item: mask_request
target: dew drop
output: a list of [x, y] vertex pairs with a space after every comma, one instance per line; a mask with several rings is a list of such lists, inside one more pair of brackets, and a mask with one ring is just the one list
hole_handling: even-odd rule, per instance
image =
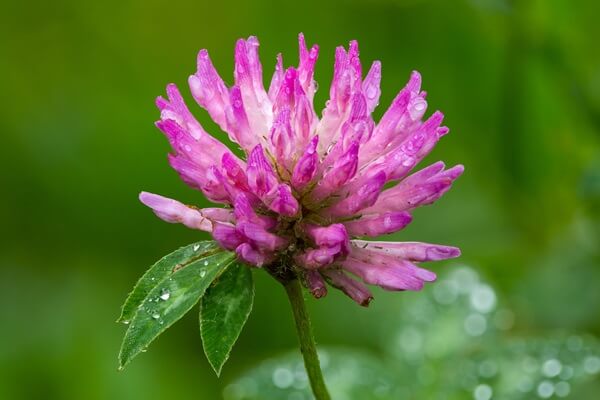
[[458, 296], [458, 290], [456, 282], [452, 281], [443, 281], [433, 287], [433, 297], [438, 303], [447, 305], [455, 302]]
[[451, 276], [453, 281], [455, 281], [458, 285], [458, 289], [460, 293], [466, 294], [470, 293], [473, 288], [475, 288], [478, 282], [478, 276], [476, 272], [471, 269], [466, 267], [462, 267], [454, 270]]
[[417, 102], [414, 106], [415, 110], [420, 111], [426, 110], [425, 109], [427, 105], [428, 104], [424, 101], [419, 101], [421, 102]]
[[547, 377], [554, 377], [560, 374], [560, 373], [562, 369], [562, 365], [560, 361], [556, 359], [550, 359], [545, 362], [542, 366], [542, 373]]
[[195, 251], [199, 251], [197, 250], [201, 247], [199, 246], [201, 245], [197, 244], [193, 246], [193, 250]]
[[494, 324], [498, 329], [503, 330], [507, 330], [511, 329], [514, 324], [515, 317], [513, 311], [506, 309], [502, 309], [497, 311], [494, 317]]
[[206, 271], [205, 270], [201, 270], [199, 274], [202, 279], [206, 274]]
[[293, 384], [294, 378], [293, 374], [289, 369], [280, 367], [275, 369], [272, 376], [272, 380], [275, 386], [279, 388], [284, 389], [289, 387]]
[[575, 352], [577, 352], [581, 350], [583, 346], [583, 340], [578, 336], [572, 336], [567, 339], [567, 347], [570, 351]]
[[538, 368], [538, 364], [536, 360], [532, 357], [527, 357], [522, 360], [522, 368], [525, 372], [530, 373], [534, 373], [536, 372]]
[[205, 260], [203, 263], [204, 266], [208, 266], [209, 263], [208, 260]]
[[465, 319], [464, 324], [464, 328], [466, 333], [471, 336], [481, 336], [486, 331], [487, 327], [487, 320], [480, 314], [471, 314]]
[[121, 322], [126, 325], [127, 325], [131, 322], [128, 320], [126, 320]]
[[160, 314], [156, 312], [155, 312], [153, 313], [152, 313], [151, 317], [156, 320], [160, 318]]
[[570, 394], [571, 388], [569, 383], [567, 382], [561, 381], [556, 384], [554, 390], [555, 388], [555, 393], [557, 397], [566, 397]]
[[391, 217], [389, 215], [385, 217], [384, 216], [383, 226], [388, 229], [392, 227], [393, 222]]
[[534, 384], [533, 380], [529, 377], [527, 376], [523, 376], [519, 382], [518, 385], [518, 390], [521, 392], [525, 393], [529, 392], [534, 388]]
[[492, 388], [488, 385], [484, 384], [479, 384], [475, 389], [473, 393], [473, 398], [476, 400], [490, 400], [492, 397], [493, 392]]
[[423, 343], [423, 339], [421, 333], [415, 328], [409, 327], [404, 329], [399, 338], [399, 344], [401, 348], [403, 353], [413, 353], [418, 352], [421, 350]]
[[166, 289], [162, 289], [159, 298], [164, 301], [168, 300], [170, 297], [170, 292]]
[[547, 381], [543, 381], [538, 385], [537, 389], [537, 393], [540, 398], [550, 398], [554, 393], [554, 386], [552, 382], [545, 380]]
[[377, 93], [377, 88], [374, 86], [372, 85], [368, 87], [366, 91], [366, 94], [369, 99], [373, 99], [376, 97]]
[[287, 400], [304, 400], [305, 398], [302, 392], [295, 391], [295, 392], [290, 393], [287, 398]]
[[487, 313], [493, 310], [496, 304], [496, 297], [495, 293], [491, 287], [487, 285], [482, 284], [475, 287], [473, 291], [470, 294], [470, 303], [473, 309], [482, 313]]
[[414, 161], [415, 161], [414, 158], [410, 157], [407, 157], [402, 163], [402, 164], [404, 167], [408, 167], [412, 165], [413, 165]]
[[567, 380], [572, 378], [573, 376], [574, 371], [572, 367], [568, 366], [564, 366], [559, 376], [561, 378], [559, 379]]
[[485, 378], [491, 378], [496, 375], [498, 371], [498, 368], [495, 362], [491, 360], [485, 360], [480, 364], [478, 369], [479, 375]]
[[591, 374], [597, 374], [600, 370], [600, 358], [595, 356], [589, 356], [584, 359], [584, 369], [586, 373]]

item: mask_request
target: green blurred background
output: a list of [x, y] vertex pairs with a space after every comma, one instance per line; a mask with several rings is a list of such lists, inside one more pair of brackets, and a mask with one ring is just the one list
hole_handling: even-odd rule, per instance
[[[141, 189], [204, 205], [201, 195], [185, 186], [165, 162], [169, 144], [153, 125], [159, 114], [152, 103], [169, 82], [176, 82], [193, 105], [185, 82], [194, 71], [197, 50], [207, 48], [222, 76], [231, 83], [234, 42], [239, 37], [258, 35], [266, 79], [270, 79], [277, 52], [283, 52], [286, 66], [297, 62], [297, 33], [304, 32], [309, 43], [318, 43], [321, 49], [316, 75], [321, 87], [315, 99], [319, 110], [326, 100], [336, 46], [357, 38], [365, 68], [374, 58], [383, 61], [382, 100], [375, 116], [379, 117], [415, 68], [422, 73], [431, 109], [441, 109], [451, 130], [427, 160], [466, 164], [466, 172], [452, 190], [434, 206], [417, 211], [413, 224], [394, 238], [455, 244], [464, 250], [459, 263], [469, 265], [491, 284], [515, 317], [509, 336], [545, 338], [556, 334], [600, 334], [600, 54], [598, 50], [600, 3], [594, 1], [414, 0], [268, 2], [112, 1], [96, 2], [61, 0], [53, 2], [5, 2], [0, 17], [0, 130], [3, 139], [0, 148], [0, 397], [4, 399], [217, 399], [226, 385], [262, 360], [294, 348], [297, 343], [284, 291], [264, 273], [255, 273], [257, 288], [254, 311], [220, 379], [216, 379], [203, 355], [194, 311], [160, 338], [124, 372], [117, 372], [116, 358], [124, 328], [114, 323], [125, 296], [144, 269], [167, 252], [208, 236], [158, 220], [136, 198]], [[384, 332], [416, 294], [376, 292], [371, 308], [361, 309], [336, 292], [310, 304], [319, 344], [360, 349], [376, 356], [385, 355]], [[193, 109], [204, 126], [223, 138], [201, 109]], [[441, 274], [456, 267], [456, 262], [431, 266]]]

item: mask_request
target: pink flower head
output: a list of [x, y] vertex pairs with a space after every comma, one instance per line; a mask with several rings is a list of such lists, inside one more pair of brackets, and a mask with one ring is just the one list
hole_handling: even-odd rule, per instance
[[449, 130], [442, 125], [443, 115], [438, 110], [423, 121], [427, 106], [419, 72], [414, 72], [377, 124], [370, 115], [380, 101], [381, 64], [376, 60], [363, 78], [357, 42], [352, 41], [348, 49], [337, 47], [330, 97], [320, 119], [314, 110], [313, 99], [317, 87], [313, 76], [319, 46], [308, 49], [301, 33], [299, 39], [299, 66], [285, 69], [279, 54], [269, 89], [264, 88], [256, 38], [241, 39], [236, 43], [234, 84], [229, 88], [214, 68], [206, 50], [199, 51], [197, 71], [188, 79], [195, 100], [245, 153], [244, 159], [239, 158], [226, 146], [207, 133], [190, 112], [176, 86], [167, 85], [167, 98], [159, 97], [156, 102], [162, 116], [156, 125], [167, 137], [173, 149], [169, 157], [170, 164], [187, 184], [203, 192], [207, 198], [226, 207], [198, 209], [154, 194], [142, 193], [139, 199], [165, 221], [182, 223], [189, 227], [209, 232], [223, 248], [235, 252], [240, 260], [251, 266], [264, 267], [275, 276], [299, 275], [312, 294], [319, 299], [327, 293], [326, 282], [341, 290], [361, 305], [367, 305], [373, 296], [364, 283], [379, 286], [387, 290], [420, 290], [425, 283], [437, 279], [435, 274], [418, 266], [420, 262], [441, 260], [460, 256], [458, 248], [415, 242], [380, 242], [361, 239], [399, 231], [411, 222], [413, 208], [433, 203], [447, 191], [464, 170], [461, 164], [447, 169], [441, 161], [412, 174], [412, 170]]

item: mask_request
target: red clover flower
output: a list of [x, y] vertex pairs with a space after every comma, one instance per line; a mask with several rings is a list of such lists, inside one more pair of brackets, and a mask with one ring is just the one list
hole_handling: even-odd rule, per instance
[[199, 209], [152, 193], [142, 192], [139, 199], [165, 221], [208, 232], [222, 248], [235, 252], [238, 259], [250, 266], [264, 268], [281, 281], [291, 274], [299, 277], [315, 298], [321, 298], [327, 293], [327, 283], [341, 290], [359, 304], [367, 306], [373, 296], [365, 284], [376, 285], [387, 290], [420, 290], [425, 283], [436, 280], [435, 274], [418, 266], [420, 262], [441, 260], [460, 256], [459, 248], [418, 242], [388, 242], [364, 240], [402, 230], [411, 222], [413, 209], [432, 203], [442, 196], [463, 172], [462, 164], [446, 169], [443, 162], [437, 162], [417, 172], [410, 173], [449, 130], [442, 125], [443, 115], [439, 110], [423, 121], [427, 106], [426, 92], [421, 90], [421, 75], [415, 71], [377, 124], [371, 116], [380, 98], [381, 63], [375, 60], [364, 79], [356, 40], [351, 42], [348, 50], [337, 47], [330, 97], [320, 118], [314, 110], [313, 99], [317, 86], [313, 75], [319, 49], [316, 45], [308, 49], [301, 33], [299, 39], [299, 66], [285, 69], [279, 54], [269, 89], [264, 89], [262, 68], [258, 54], [258, 40], [254, 37], [238, 41], [235, 48], [234, 86], [228, 87], [216, 71], [206, 50], [199, 51], [196, 72], [188, 80], [193, 98], [245, 153], [245, 158], [238, 157], [225, 145], [206, 132], [187, 107], [175, 84], [167, 85], [167, 98], [159, 97], [156, 102], [161, 114], [157, 127], [165, 134], [173, 149], [168, 161], [185, 182], [222, 207]]

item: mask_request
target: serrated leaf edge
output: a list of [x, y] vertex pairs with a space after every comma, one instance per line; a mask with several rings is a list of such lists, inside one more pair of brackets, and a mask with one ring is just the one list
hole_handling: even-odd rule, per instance
[[[174, 253], [183, 249], [203, 243], [207, 242], [211, 242], [217, 246], [215, 249], [199, 254], [183, 265], [179, 269], [183, 269], [199, 259], [205, 257], [215, 254], [224, 250], [217, 245], [216, 242], [209, 240], [205, 240], [192, 243], [181, 247], [162, 257], [150, 266], [142, 276], [137, 280], [132, 289], [128, 294], [122, 306], [120, 315], [116, 321], [118, 323], [122, 323], [128, 320], [124, 318], [125, 308], [128, 304], [137, 287], [156, 266]], [[167, 276], [161, 280], [157, 280], [155, 285], [148, 293], [157, 286], [165, 282], [169, 277]], [[133, 308], [134, 309], [138, 308], [139, 304], [135, 304]], [[134, 312], [130, 319], [134, 318], [136, 313]], [[139, 303], [143, 303], [147, 296]]]
[[[162, 329], [150, 340], [148, 344], [152, 343], [155, 340], [163, 333], [187, 314], [202, 298], [204, 294], [208, 288], [213, 283], [211, 282], [204, 291], [198, 298], [198, 301], [190, 306], [187, 310], [183, 312], [180, 318], [168, 324], [164, 325]], [[121, 371], [136, 357], [141, 353], [141, 350], [131, 356], [124, 362], [122, 357], [123, 347], [127, 333], [131, 329], [131, 325], [129, 325], [124, 337], [119, 351], [118, 358], [119, 363], [118, 370]], [[234, 257], [233, 257], [222, 270], [213, 280], [213, 281], [219, 278], [219, 277], [230, 265], [236, 261]], [[150, 293], [150, 291], [142, 302], [146, 301]], [[133, 322], [138, 312], [137, 310], [132, 319]], [[230, 253], [231, 256], [235, 256], [233, 253]], [[200, 262], [200, 259], [193, 262]], [[193, 263], [189, 263], [188, 266], [192, 264]]]

